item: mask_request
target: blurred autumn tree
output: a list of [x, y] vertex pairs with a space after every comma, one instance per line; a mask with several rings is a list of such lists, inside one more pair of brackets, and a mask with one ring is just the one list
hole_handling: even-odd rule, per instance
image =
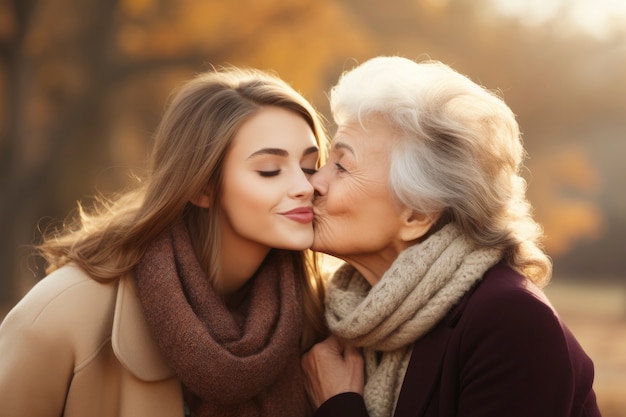
[[[37, 241], [36, 225], [46, 226], [50, 219], [63, 219], [79, 199], [87, 199], [96, 190], [108, 193], [128, 184], [128, 170], [140, 171], [150, 144], [150, 134], [156, 125], [169, 93], [179, 82], [213, 65], [244, 65], [274, 70], [328, 115], [325, 93], [343, 70], [371, 56], [381, 54], [398, 54], [417, 59], [430, 57], [444, 61], [491, 89], [498, 89], [518, 115], [530, 156], [530, 194], [550, 238], [546, 243], [551, 255], [570, 254], [576, 242], [621, 232], [614, 224], [624, 224], [624, 199], [604, 190], [624, 186], [617, 180], [622, 166], [614, 157], [626, 151], [624, 142], [626, 97], [624, 33], [616, 33], [613, 41], [602, 41], [578, 34], [563, 35], [555, 22], [532, 30], [516, 21], [492, 15], [486, 0], [237, 0], [0, 0], [0, 232], [0, 306], [11, 304], [39, 278], [27, 270], [24, 245]], [[616, 269], [624, 266], [624, 256], [613, 256]]]
[[0, 91], [2, 98], [0, 128], [0, 229], [2, 233], [0, 252], [0, 304], [11, 302], [33, 283], [33, 278], [24, 282], [13, 278], [29, 276], [20, 245], [36, 242], [35, 226], [45, 226], [48, 218], [63, 219], [78, 199], [88, 197], [96, 188], [106, 194], [127, 183], [128, 168], [140, 169], [149, 146], [150, 134], [157, 122], [168, 93], [179, 82], [212, 65], [236, 64], [272, 69], [311, 99], [323, 102], [324, 80], [335, 74], [344, 57], [363, 50], [362, 39], [355, 34], [332, 3], [315, 1], [244, 0], [234, 3], [229, 0], [46, 0], [4, 0], [0, 6]]

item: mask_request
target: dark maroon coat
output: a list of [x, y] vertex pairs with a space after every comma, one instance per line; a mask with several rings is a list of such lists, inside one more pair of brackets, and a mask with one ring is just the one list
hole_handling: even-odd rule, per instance
[[[461, 300], [435, 328], [416, 342], [403, 384], [394, 417], [600, 417], [592, 385], [594, 373], [593, 363], [551, 306], [541, 291], [509, 267], [498, 265], [488, 271], [481, 282]], [[344, 393], [329, 399], [315, 412], [315, 417], [368, 417], [362, 397], [355, 393]]]

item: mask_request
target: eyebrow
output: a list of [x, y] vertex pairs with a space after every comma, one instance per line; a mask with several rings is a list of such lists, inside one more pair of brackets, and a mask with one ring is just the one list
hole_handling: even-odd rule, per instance
[[318, 153], [319, 151], [317, 147], [316, 146], [312, 146], [308, 148], [303, 152], [303, 156], [305, 156], [314, 153]]
[[355, 154], [355, 152], [353, 148], [349, 145], [345, 143], [341, 142], [336, 142], [332, 145], [335, 150], [339, 150], [344, 149], [353, 154]]
[[[286, 150], [279, 148], [263, 148], [256, 151], [251, 154], [248, 159], [261, 155], [274, 155], [284, 157], [286, 157], [290, 154]], [[304, 150], [303, 155], [304, 156], [314, 153], [318, 153], [319, 151], [317, 147], [313, 146]]]

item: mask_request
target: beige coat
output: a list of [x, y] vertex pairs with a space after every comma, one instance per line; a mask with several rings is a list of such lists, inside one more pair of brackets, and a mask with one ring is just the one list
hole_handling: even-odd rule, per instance
[[0, 326], [0, 417], [26, 416], [31, 417], [183, 417], [184, 411], [181, 385], [161, 356], [150, 335], [130, 280], [125, 278], [108, 283], [97, 283], [77, 267], [69, 265], [61, 268], [39, 282], [11, 311]]

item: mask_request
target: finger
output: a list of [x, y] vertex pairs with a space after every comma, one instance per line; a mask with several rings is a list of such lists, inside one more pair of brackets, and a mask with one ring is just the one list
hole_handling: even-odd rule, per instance
[[349, 356], [361, 357], [360, 349], [356, 347], [344, 339], [337, 337], [339, 336], [332, 336], [335, 340], [336, 344], [338, 350], [345, 359]]
[[344, 349], [345, 345], [345, 343], [342, 339], [335, 335], [330, 335], [323, 343], [330, 349], [332, 349], [340, 353], [342, 353]]
[[361, 356], [360, 350], [356, 347], [350, 344], [346, 343], [345, 342], [343, 347], [344, 355], [345, 356]]
[[303, 369], [306, 373], [313, 372], [316, 367], [317, 363], [316, 358], [316, 354], [312, 348], [310, 351], [302, 355], [301, 360], [301, 365]]
[[352, 345], [346, 344], [344, 348], [343, 356], [346, 363], [351, 363], [356, 366], [361, 366], [364, 362], [362, 354], [360, 350]]

